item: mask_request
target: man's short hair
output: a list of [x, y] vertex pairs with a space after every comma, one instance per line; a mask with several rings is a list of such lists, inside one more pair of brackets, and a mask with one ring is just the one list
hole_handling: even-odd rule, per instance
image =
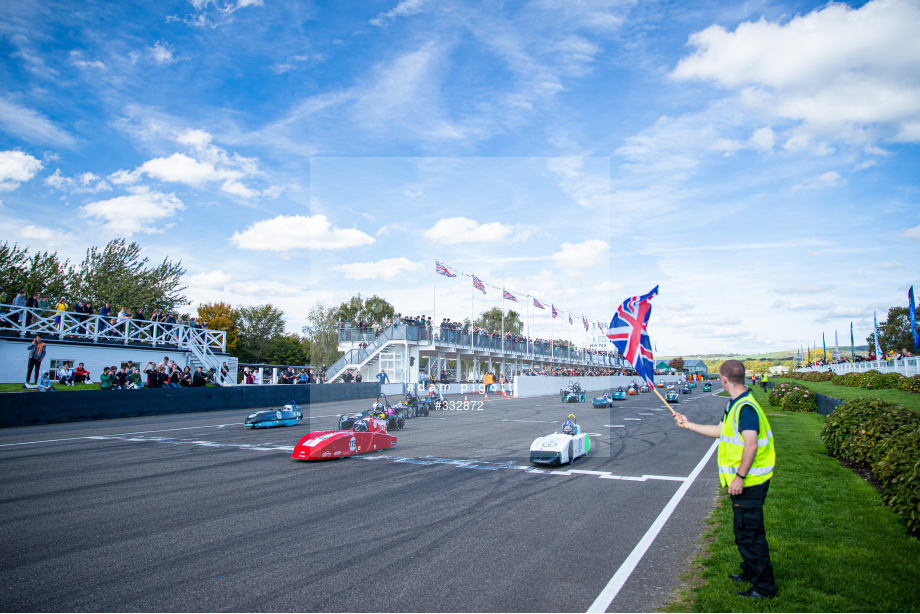
[[725, 376], [730, 383], [737, 385], [744, 385], [745, 371], [745, 366], [740, 360], [727, 360], [719, 367], [719, 374]]

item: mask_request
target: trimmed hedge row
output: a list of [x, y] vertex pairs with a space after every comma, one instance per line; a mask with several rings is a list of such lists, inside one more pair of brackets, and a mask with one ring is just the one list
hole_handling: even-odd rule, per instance
[[829, 371], [801, 373], [787, 373], [784, 377], [805, 381], [817, 382], [822, 381], [829, 381], [836, 385], [873, 389], [895, 389], [907, 392], [920, 393], [920, 375], [905, 377], [898, 373], [881, 373], [874, 369], [869, 371], [836, 375]]
[[902, 406], [877, 399], [852, 399], [837, 407], [833, 413], [825, 419], [822, 429], [822, 437], [830, 455], [853, 464], [868, 468], [881, 484], [885, 503], [906, 520], [909, 531], [920, 537], [920, 413], [908, 409]]
[[812, 391], [803, 385], [788, 383], [780, 383], [773, 387], [768, 397], [768, 401], [771, 406], [782, 408], [784, 411], [797, 412], [817, 412], [817, 395]]

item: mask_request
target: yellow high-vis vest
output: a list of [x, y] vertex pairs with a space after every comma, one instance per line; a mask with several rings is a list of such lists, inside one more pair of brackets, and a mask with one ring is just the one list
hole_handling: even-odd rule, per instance
[[749, 395], [745, 399], [737, 401], [723, 420], [717, 455], [718, 468], [721, 486], [728, 486], [735, 476], [741, 461], [744, 442], [738, 429], [738, 420], [741, 408], [746, 405], [753, 407], [757, 414], [759, 420], [758, 447], [754, 461], [746, 476], [745, 486], [753, 486], [764, 483], [772, 477], [775, 465], [775, 451], [772, 431], [761, 406]]

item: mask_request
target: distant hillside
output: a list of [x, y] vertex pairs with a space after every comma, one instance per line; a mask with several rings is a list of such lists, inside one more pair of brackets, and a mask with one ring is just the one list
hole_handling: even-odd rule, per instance
[[[751, 360], [779, 361], [792, 360], [796, 350], [786, 350], [777, 352], [754, 354], [693, 354], [683, 355], [682, 358], [687, 359], [700, 359], [706, 361], [715, 361], [731, 359], [736, 359], [744, 361]], [[868, 354], [869, 349], [868, 345], [855, 346], [856, 353], [859, 355], [864, 355]], [[840, 350], [841, 356], [849, 356], [850, 350], [849, 346], [840, 346]], [[658, 356], [655, 361], [661, 360], [669, 361], [677, 356]], [[833, 353], [833, 346], [828, 346], [828, 355]]]

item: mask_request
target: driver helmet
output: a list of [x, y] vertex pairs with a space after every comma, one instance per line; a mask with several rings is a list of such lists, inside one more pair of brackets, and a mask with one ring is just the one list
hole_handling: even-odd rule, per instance
[[377, 401], [373, 404], [372, 408], [375, 412], [379, 412], [383, 410], [384, 407], [383, 404], [378, 401]]
[[368, 425], [367, 421], [363, 420], [357, 420], [353, 425], [352, 430], [356, 432], [363, 432], [368, 430]]
[[568, 435], [575, 435], [577, 430], [575, 422], [571, 420], [566, 420], [563, 424], [562, 429], [562, 433]]

